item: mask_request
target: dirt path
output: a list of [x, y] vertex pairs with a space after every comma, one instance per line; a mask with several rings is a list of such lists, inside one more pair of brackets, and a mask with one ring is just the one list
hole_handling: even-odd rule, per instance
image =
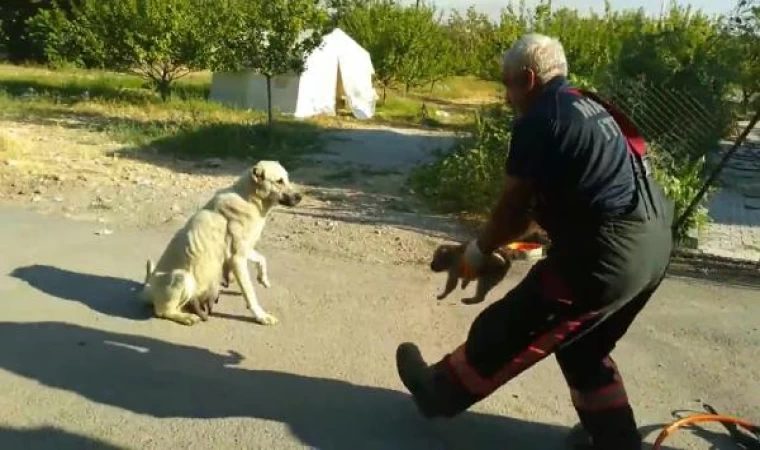
[[[218, 189], [231, 183], [252, 161], [212, 159], [201, 161], [186, 161], [154, 154], [121, 152], [121, 145], [101, 134], [65, 126], [54, 127], [18, 122], [0, 121], [0, 130], [8, 143], [6, 151], [0, 153], [0, 199], [10, 204], [29, 206], [36, 211], [100, 223], [92, 232], [111, 233], [122, 227], [150, 227], [163, 224], [178, 227]], [[307, 198], [298, 209], [276, 212], [267, 231], [268, 238], [282, 247], [341, 256], [370, 262], [411, 263], [424, 262], [437, 242], [460, 233], [458, 225], [448, 218], [426, 214], [404, 185], [408, 168], [425, 158], [429, 150], [451, 144], [452, 135], [433, 135], [383, 128], [375, 130], [349, 130], [328, 136], [326, 153], [313, 156], [312, 161], [290, 171], [292, 179], [304, 186]], [[381, 156], [382, 145], [389, 145], [392, 150]]]

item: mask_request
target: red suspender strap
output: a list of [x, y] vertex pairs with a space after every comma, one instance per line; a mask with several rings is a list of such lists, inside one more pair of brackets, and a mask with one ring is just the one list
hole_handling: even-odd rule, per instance
[[638, 130], [634, 123], [623, 113], [595, 93], [585, 90], [580, 90], [571, 88], [567, 91], [575, 95], [589, 98], [604, 107], [616, 122], [623, 133], [628, 143], [628, 149], [642, 159], [646, 154], [646, 144], [645, 140]]

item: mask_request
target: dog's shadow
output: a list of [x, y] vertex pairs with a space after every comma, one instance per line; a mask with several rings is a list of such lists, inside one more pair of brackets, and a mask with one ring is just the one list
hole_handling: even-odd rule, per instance
[[66, 450], [79, 450], [83, 449], [94, 450], [124, 450], [121, 448], [110, 444], [101, 440], [77, 434], [54, 427], [46, 426], [34, 428], [17, 428], [5, 426], [0, 426], [0, 448], [5, 449]]
[[[467, 412], [452, 420], [428, 421], [422, 419], [407, 394], [391, 389], [360, 385], [337, 379], [321, 378], [278, 371], [237, 367], [243, 357], [230, 351], [228, 356], [200, 348], [170, 343], [146, 337], [115, 333], [56, 322], [26, 323], [0, 323], [0, 341], [6, 344], [0, 355], [0, 368], [48, 387], [76, 393], [90, 401], [158, 418], [218, 419], [223, 418], [251, 418], [262, 419], [253, 427], [269, 421], [286, 424], [295, 437], [310, 447], [339, 450], [368, 449], [505, 449], [516, 450], [565, 448], [569, 430], [565, 427], [482, 413]], [[387, 370], [395, 371], [391, 363]], [[249, 442], [251, 446], [264, 443]]]
[[9, 275], [27, 283], [34, 288], [51, 296], [65, 300], [79, 302], [100, 313], [111, 316], [135, 320], [148, 320], [151, 316], [151, 310], [137, 299], [142, 285], [134, 281], [121, 278], [81, 273], [46, 265], [32, 265], [17, 268]]

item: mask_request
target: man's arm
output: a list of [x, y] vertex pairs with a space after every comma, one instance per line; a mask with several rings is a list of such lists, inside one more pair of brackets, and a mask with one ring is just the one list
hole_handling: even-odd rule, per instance
[[489, 221], [477, 242], [479, 249], [485, 254], [489, 254], [495, 250], [528, 234], [534, 223], [530, 213], [531, 203], [534, 197], [533, 181], [526, 178], [518, 178], [507, 174], [504, 188], [500, 198], [492, 213]]

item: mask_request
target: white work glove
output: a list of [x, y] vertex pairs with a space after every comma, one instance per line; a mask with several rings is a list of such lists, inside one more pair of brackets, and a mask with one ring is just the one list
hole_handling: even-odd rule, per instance
[[482, 252], [478, 246], [477, 240], [471, 240], [466, 245], [460, 264], [460, 276], [465, 279], [473, 279], [480, 273], [482, 268], [486, 261], [487, 255]]

